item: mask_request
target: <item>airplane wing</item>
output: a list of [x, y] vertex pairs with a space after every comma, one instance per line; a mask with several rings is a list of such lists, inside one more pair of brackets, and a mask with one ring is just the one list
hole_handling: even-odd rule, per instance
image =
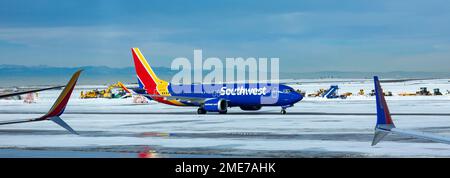
[[34, 118], [36, 119], [26, 119], [20, 120], [4, 121], [0, 122], [0, 125], [6, 125], [11, 124], [24, 123], [29, 122], [40, 121], [39, 118]]
[[403, 130], [395, 128], [393, 128], [392, 130], [391, 128], [391, 133], [403, 135], [408, 136], [425, 139], [428, 140], [436, 142], [447, 143], [445, 144], [450, 144], [450, 138], [448, 137], [441, 136], [427, 133], [415, 131], [407, 130]]
[[8, 121], [0, 122], [0, 125], [4, 125], [21, 123], [32, 122], [50, 120], [54, 122], [64, 128], [70, 132], [74, 134], [79, 134], [71, 128], [68, 124], [63, 121], [60, 117], [63, 113], [70, 98], [72, 92], [75, 86], [79, 76], [82, 70], [80, 70], [75, 73], [67, 84], [66, 86], [57, 99], [49, 111], [44, 115], [38, 118], [31, 119], [27, 119]]
[[43, 88], [32, 90], [23, 91], [19, 92], [15, 92], [6, 94], [2, 94], [1, 93], [0, 98], [4, 98], [13, 96], [25, 94], [30, 93], [38, 92], [48, 90], [54, 89], [58, 89], [63, 87], [66, 85], [60, 85], [62, 86], [57, 86], [45, 88]]
[[143, 96], [148, 96], [152, 98], [163, 98], [165, 100], [176, 100], [182, 102], [193, 103], [197, 103], [201, 104], [210, 99], [214, 99], [215, 98], [207, 97], [193, 97], [175, 96], [169, 96], [157, 95], [153, 95], [143, 94]]

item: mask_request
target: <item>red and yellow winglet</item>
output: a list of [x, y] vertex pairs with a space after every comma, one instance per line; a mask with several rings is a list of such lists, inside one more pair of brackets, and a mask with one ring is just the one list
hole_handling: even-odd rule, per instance
[[75, 86], [80, 74], [81, 74], [82, 70], [80, 70], [75, 73], [74, 73], [72, 77], [68, 83], [65, 88], [59, 96], [52, 107], [48, 112], [47, 114], [42, 117], [43, 118], [47, 119], [50, 117], [59, 116], [63, 113], [66, 106], [70, 98], [72, 92]]
[[123, 83], [119, 82], [117, 84], [127, 93], [132, 94], [131, 90], [128, 89]]
[[0, 125], [16, 124], [20, 123], [33, 122], [41, 121], [50, 120], [54, 122], [64, 128], [70, 132], [74, 134], [78, 134], [77, 132], [72, 129], [69, 125], [62, 120], [59, 116], [63, 113], [66, 106], [69, 100], [71, 94], [75, 86], [79, 76], [82, 71], [83, 70], [80, 70], [73, 74], [73, 75], [71, 79], [65, 87], [65, 88], [57, 99], [52, 107], [48, 112], [48, 113], [43, 116], [38, 118], [28, 119], [17, 120], [2, 122], [0, 122]]
[[45, 115], [39, 118], [39, 120], [51, 120], [62, 127], [66, 129], [70, 132], [74, 134], [79, 134], [75, 131], [59, 117], [64, 111], [72, 93], [80, 74], [81, 74], [82, 70], [78, 70], [80, 71], [75, 72], [72, 77], [51, 108]]

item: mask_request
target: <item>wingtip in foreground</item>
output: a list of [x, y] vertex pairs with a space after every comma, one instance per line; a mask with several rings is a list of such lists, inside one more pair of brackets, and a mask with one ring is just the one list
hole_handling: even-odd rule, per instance
[[48, 113], [40, 118], [43, 120], [50, 120], [54, 122], [67, 130], [72, 133], [78, 135], [78, 133], [74, 130], [58, 116], [62, 115], [66, 107], [71, 95], [74, 88], [80, 75], [83, 70], [78, 70], [78, 71], [74, 73], [72, 77], [69, 81], [66, 86], [57, 99], [52, 107], [48, 112]]
[[75, 72], [72, 77], [51, 108], [46, 114], [39, 118], [23, 120], [6, 122], [1, 122], [0, 125], [14, 124], [18, 123], [33, 122], [39, 121], [50, 120], [54, 122], [67, 130], [71, 133], [75, 134], [79, 134], [74, 130], [58, 116], [62, 115], [66, 107], [80, 74], [84, 70], [78, 70], [80, 71]]
[[390, 132], [392, 128], [396, 128], [392, 120], [391, 115], [388, 108], [379, 80], [377, 76], [374, 76], [375, 94], [376, 99], [377, 115], [377, 121], [375, 129], [375, 134], [372, 142], [372, 146], [376, 145], [379, 141], [380, 141]]
[[424, 139], [442, 143], [450, 144], [450, 138], [432, 134], [414, 131], [397, 129], [391, 117], [380, 83], [377, 76], [374, 76], [375, 91], [377, 111], [377, 122], [375, 128], [375, 132], [374, 137], [372, 142], [372, 146], [376, 145], [379, 142], [387, 135], [390, 133], [392, 133]]

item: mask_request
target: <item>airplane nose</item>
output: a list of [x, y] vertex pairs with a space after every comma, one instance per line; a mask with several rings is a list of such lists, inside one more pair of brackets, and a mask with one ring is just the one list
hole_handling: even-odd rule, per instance
[[304, 98], [303, 97], [300, 93], [295, 92], [293, 98], [295, 102], [299, 102], [300, 101]]

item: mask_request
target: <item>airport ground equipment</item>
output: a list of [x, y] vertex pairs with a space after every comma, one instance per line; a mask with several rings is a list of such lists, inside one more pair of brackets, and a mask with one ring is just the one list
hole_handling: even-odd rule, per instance
[[129, 88], [125, 86], [125, 85], [120, 82], [118, 82], [119, 85], [126, 93], [127, 94], [121, 97], [124, 98], [133, 97], [133, 103], [140, 104], [144, 104], [148, 103], [148, 101], [152, 100], [152, 98], [148, 96], [144, 96], [146, 95], [146, 90], [140, 87], [134, 88]]
[[80, 95], [80, 98], [84, 99], [95, 98], [110, 98], [108, 99], [117, 98], [121, 98], [126, 95], [126, 93], [122, 88], [120, 85], [121, 83], [119, 82], [108, 86], [106, 89], [100, 90], [96, 89], [84, 92], [82, 91]]
[[385, 99], [384, 95], [382, 95], [383, 91], [377, 76], [375, 76], [374, 79], [375, 90], [376, 100], [377, 120], [375, 128], [375, 132], [372, 143], [372, 146], [375, 146], [379, 142], [387, 135], [390, 133], [412, 137], [424, 139], [447, 144], [450, 144], [450, 138], [428, 133], [420, 132], [409, 130], [404, 130], [396, 128], [396, 127], [391, 117], [387, 103]]
[[346, 92], [341, 95], [348, 97], [353, 95], [354, 94], [350, 92]]
[[[387, 92], [383, 92], [383, 95], [386, 96], [393, 96], [392, 92], [388, 91]], [[371, 93], [368, 95], [372, 96], [375, 96], [375, 90], [371, 90]], [[399, 95], [401, 95], [400, 93]]]
[[317, 97], [322, 96], [322, 94], [327, 90], [323, 89], [320, 89], [314, 93], [308, 94], [308, 97]]
[[403, 92], [398, 94], [400, 96], [417, 96], [417, 93], [413, 93]]
[[96, 98], [98, 98], [99, 92], [96, 88], [95, 90], [87, 91], [81, 91], [80, 96], [81, 99]]
[[358, 93], [358, 95], [363, 96], [365, 95], [365, 93], [364, 89], [360, 89]]
[[30, 93], [26, 94], [26, 95], [23, 101], [28, 104], [35, 103], [35, 99], [37, 99], [37, 95], [38, 97], [37, 93]]
[[443, 94], [441, 93], [439, 88], [435, 88], [433, 91], [433, 95], [438, 96]]
[[338, 89], [339, 89], [337, 85], [331, 85], [329, 89], [325, 91], [322, 95], [322, 97], [330, 99], [333, 98], [338, 98], [339, 96], [337, 94]]
[[144, 104], [148, 103], [148, 100], [145, 96], [141, 95], [136, 95], [138, 96], [133, 96], [133, 103], [140, 104]]
[[427, 89], [427, 87], [422, 87], [419, 89], [420, 90], [416, 92], [417, 95], [424, 96], [428, 96], [432, 95], [431, 92], [430, 93]]
[[338, 94], [338, 89], [340, 88], [336, 85], [331, 85], [329, 89], [324, 91], [324, 93], [322, 95], [323, 98], [332, 99], [337, 98], [346, 99], [347, 97], [352, 95], [352, 93], [348, 92], [345, 93], [341, 95]]

